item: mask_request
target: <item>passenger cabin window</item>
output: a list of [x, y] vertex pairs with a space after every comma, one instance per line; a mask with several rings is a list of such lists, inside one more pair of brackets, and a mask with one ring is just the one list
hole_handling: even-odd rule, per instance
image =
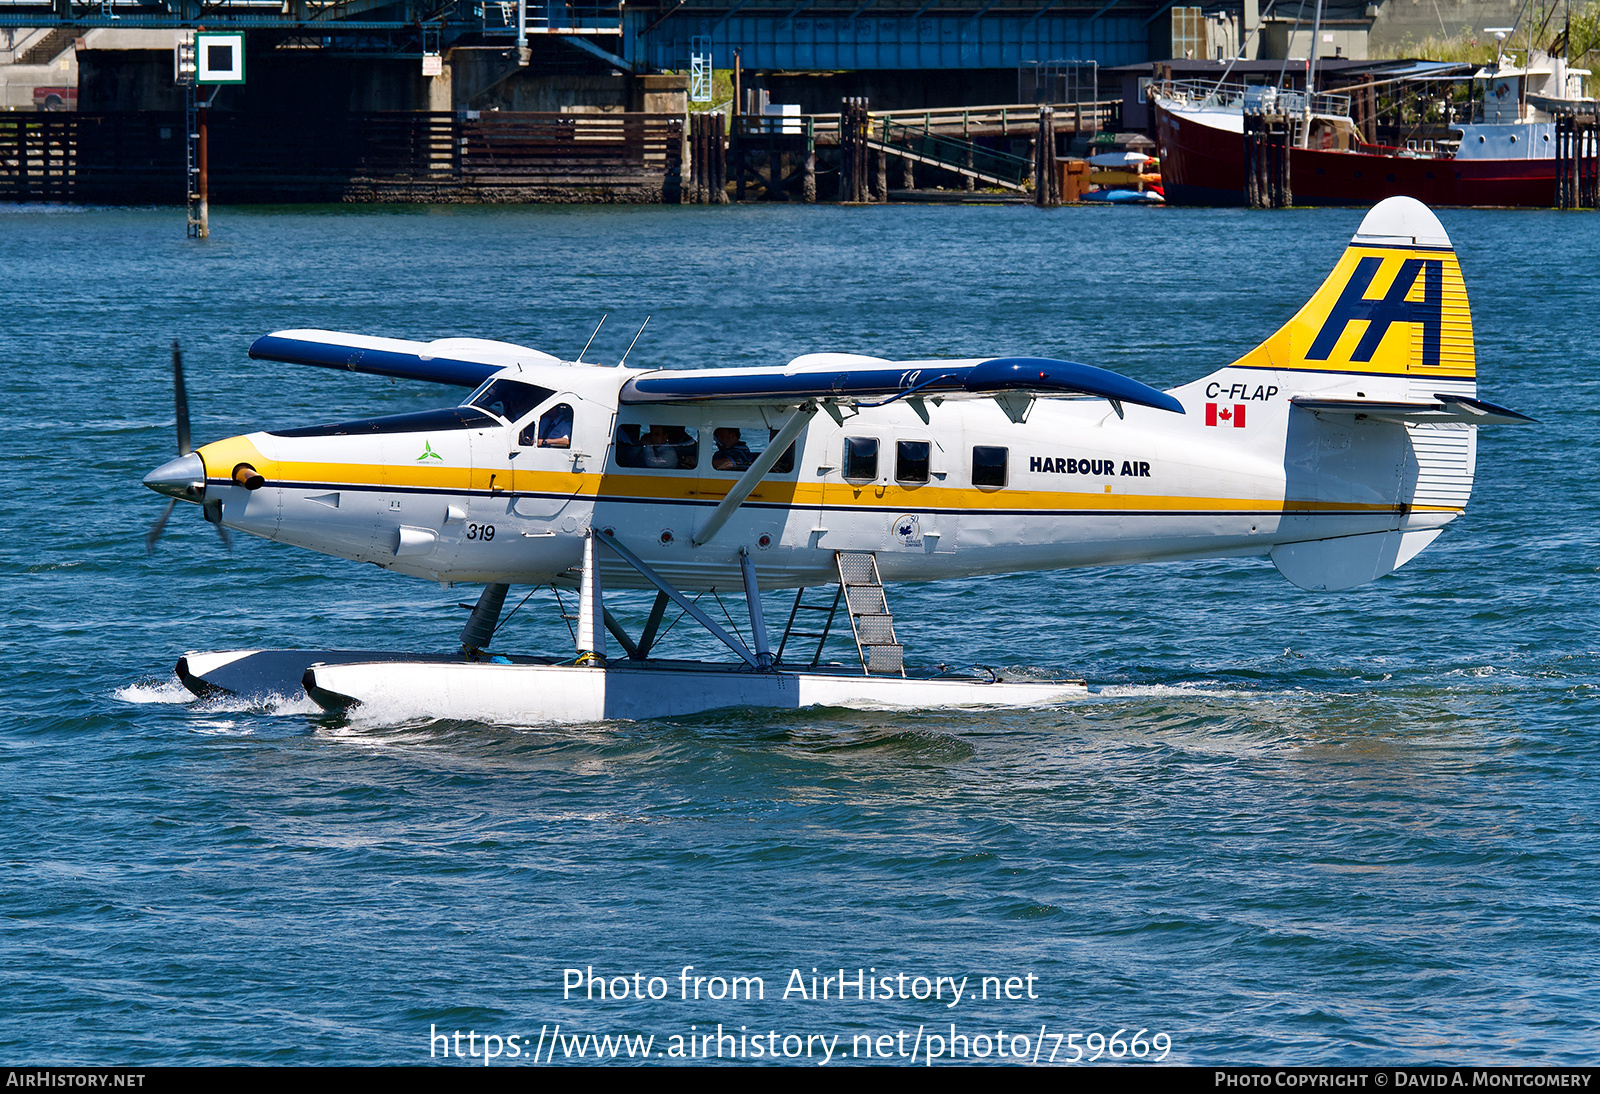
[[696, 431], [675, 425], [649, 424], [623, 424], [618, 427], [615, 448], [615, 459], [618, 466], [628, 468], [691, 470], [697, 468], [699, 449]]
[[847, 481], [861, 483], [873, 481], [877, 478], [879, 441], [875, 438], [865, 438], [847, 437], [844, 441], [844, 449], [842, 471], [843, 478]]
[[[738, 473], [748, 469], [765, 450], [778, 433], [776, 429], [765, 430], [723, 426], [713, 429], [714, 449], [711, 456], [711, 465], [714, 470]], [[794, 469], [795, 447], [792, 442], [771, 468], [772, 474], [787, 474]]]
[[901, 483], [912, 484], [923, 484], [929, 481], [931, 450], [930, 441], [903, 441], [896, 442], [896, 480]]
[[506, 379], [497, 379], [491, 381], [473, 395], [468, 404], [482, 409], [511, 422], [516, 422], [553, 395], [553, 391], [533, 385]]
[[998, 488], [1006, 486], [1008, 449], [1003, 447], [983, 446], [975, 446], [972, 451], [972, 484], [978, 487]]
[[566, 449], [571, 447], [573, 420], [573, 409], [569, 404], [561, 403], [549, 409], [534, 423], [530, 422], [523, 430], [518, 442], [525, 447], [531, 446]]

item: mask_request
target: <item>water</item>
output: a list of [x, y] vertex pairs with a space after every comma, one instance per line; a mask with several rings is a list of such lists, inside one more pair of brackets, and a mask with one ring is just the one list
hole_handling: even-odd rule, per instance
[[[1088, 361], [1164, 386], [1213, 370], [1267, 335], [1320, 283], [1361, 216], [1354, 211], [733, 208], [216, 209], [209, 243], [184, 240], [180, 212], [25, 208], [0, 210], [0, 352], [4, 713], [0, 725], [0, 1047], [12, 1063], [417, 1063], [442, 1050], [431, 1029], [514, 1066], [572, 1034], [653, 1034], [652, 1059], [718, 1027], [780, 1050], [812, 1034], [903, 1053], [956, 1033], [966, 1051], [1068, 1057], [1066, 1034], [1165, 1034], [1179, 1063], [1592, 1063], [1597, 1047], [1597, 603], [1595, 218], [1583, 213], [1445, 211], [1474, 303], [1482, 396], [1539, 417], [1540, 426], [1483, 431], [1473, 506], [1437, 543], [1398, 573], [1347, 594], [1305, 594], [1259, 559], [1017, 576], [893, 590], [915, 655], [1088, 678], [1096, 694], [1063, 710], [995, 713], [730, 712], [676, 720], [555, 728], [324, 720], [302, 702], [261, 709], [189, 701], [170, 669], [184, 650], [262, 645], [446, 647], [460, 626], [464, 593], [242, 537], [230, 557], [187, 506], [149, 560], [140, 538], [163, 504], [138, 481], [173, 452], [167, 343], [184, 340], [196, 439], [439, 405], [448, 390], [245, 359], [248, 341], [274, 328], [319, 327], [412, 337], [472, 334], [574, 353], [609, 311], [592, 357], [616, 359], [646, 315], [654, 317], [630, 364], [771, 364], [819, 348], [897, 357], [1023, 353]], [[639, 977], [645, 1000], [563, 998], [565, 969]], [[564, 649], [565, 629], [537, 596], [508, 628], [527, 650]], [[849, 999], [782, 996], [812, 971], [852, 979]], [[765, 999], [710, 1000], [718, 977], [763, 977]], [[854, 998], [856, 970], [891, 979], [894, 998]], [[898, 997], [969, 976], [963, 1001]], [[795, 1061], [824, 1062], [816, 1040]]]

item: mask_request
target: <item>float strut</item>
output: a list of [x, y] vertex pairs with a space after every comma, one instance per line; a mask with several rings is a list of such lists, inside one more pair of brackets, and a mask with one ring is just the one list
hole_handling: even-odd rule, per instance
[[775, 661], [768, 642], [758, 584], [753, 562], [747, 548], [740, 547], [739, 557], [752, 629], [752, 636], [755, 649], [757, 668], [769, 669]]
[[470, 660], [475, 659], [489, 644], [497, 625], [509, 587], [507, 583], [490, 583], [482, 592], [460, 636], [463, 655]]
[[682, 609], [750, 666], [755, 667], [758, 661], [737, 637], [731, 635], [717, 624], [691, 601], [647, 565], [613, 536], [604, 531], [590, 533], [592, 537], [596, 538]]
[[594, 533], [591, 529], [585, 537], [579, 596], [579, 615], [576, 636], [577, 658], [575, 663], [581, 665], [604, 665], [606, 656], [603, 597], [601, 582], [595, 558]]

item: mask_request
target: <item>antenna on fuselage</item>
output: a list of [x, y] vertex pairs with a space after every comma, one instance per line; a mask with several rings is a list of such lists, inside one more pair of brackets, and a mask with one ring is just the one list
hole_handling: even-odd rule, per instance
[[592, 344], [599, 331], [608, 317], [608, 313], [603, 313], [601, 318], [590, 338], [577, 356], [576, 361], [581, 363], [582, 358]]
[[622, 367], [628, 355], [641, 336], [651, 317], [647, 316], [627, 349], [618, 363], [618, 368]]

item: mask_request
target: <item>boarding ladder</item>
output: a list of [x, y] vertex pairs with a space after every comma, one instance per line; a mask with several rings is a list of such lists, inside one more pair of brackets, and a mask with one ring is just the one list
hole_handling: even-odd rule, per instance
[[[803, 587], [797, 590], [795, 599], [776, 657], [779, 662], [783, 661], [784, 650], [791, 638], [816, 638], [818, 643], [808, 665], [814, 668], [819, 664], [828, 638], [832, 631], [838, 608], [843, 597], [843, 587], [835, 589], [831, 601], [825, 604], [811, 604], [803, 603], [807, 588]], [[820, 631], [795, 630], [795, 623], [801, 612], [826, 614]]]
[[835, 559], [840, 585], [865, 674], [894, 674], [905, 676], [903, 646], [897, 642], [874, 552], [835, 552]]

